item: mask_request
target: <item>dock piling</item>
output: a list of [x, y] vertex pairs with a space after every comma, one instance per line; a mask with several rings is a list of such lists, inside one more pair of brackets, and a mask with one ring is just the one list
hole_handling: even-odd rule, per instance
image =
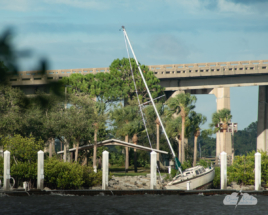
[[109, 178], [108, 179], [109, 171], [109, 152], [107, 151], [103, 151], [102, 154], [102, 188], [103, 190], [107, 190], [108, 186], [108, 182]]
[[260, 190], [261, 186], [261, 155], [258, 151], [256, 154], [255, 152], [255, 189], [256, 191]]
[[39, 152], [38, 150], [38, 157], [37, 172], [37, 189], [39, 189], [43, 190], [44, 188], [44, 153], [41, 149]]
[[7, 149], [4, 153], [4, 179], [3, 184], [4, 182], [3, 190], [8, 191], [10, 190], [10, 153]]
[[221, 161], [220, 159], [221, 167], [221, 189], [227, 189], [227, 153], [223, 151], [223, 153], [222, 151], [220, 155]]
[[151, 172], [150, 176], [151, 178], [150, 189], [156, 189], [156, 177], [157, 171], [156, 173], [157, 167], [156, 169], [157, 159], [157, 153], [154, 151], [153, 151], [149, 154], [151, 154], [151, 162], [150, 164], [151, 168]]

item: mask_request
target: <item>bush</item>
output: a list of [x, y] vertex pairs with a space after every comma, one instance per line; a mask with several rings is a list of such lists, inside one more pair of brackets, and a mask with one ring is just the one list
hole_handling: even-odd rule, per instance
[[215, 176], [213, 180], [213, 187], [218, 189], [219, 187], [220, 189], [220, 176], [221, 172], [220, 167], [215, 167]]
[[21, 186], [24, 181], [30, 181], [32, 186], [33, 186], [36, 184], [37, 176], [37, 163], [19, 162], [17, 164], [13, 164], [11, 167], [11, 178], [12, 176], [15, 180], [16, 182], [16, 187]]
[[182, 170], [183, 171], [188, 168], [192, 167], [192, 162], [191, 164], [190, 160], [185, 161], [181, 166]]
[[38, 141], [33, 137], [32, 136], [28, 137], [22, 137], [21, 135], [15, 134], [13, 138], [8, 136], [1, 139], [1, 143], [4, 147], [4, 150], [9, 150], [11, 155], [11, 163], [13, 163], [13, 161], [20, 162], [31, 162], [36, 163], [37, 157], [37, 153], [39, 150], [43, 150], [44, 146], [44, 144], [43, 140], [38, 140]]
[[202, 159], [200, 159], [197, 163], [197, 165], [200, 165], [204, 167], [205, 168], [206, 168], [210, 165], [209, 164], [206, 160]]
[[96, 174], [94, 172], [92, 167], [82, 166], [80, 164], [76, 163], [72, 163], [60, 161], [54, 158], [50, 159], [48, 159], [45, 163], [45, 170], [44, 168], [45, 176], [45, 185], [51, 188], [68, 189], [76, 189], [82, 187], [80, 186], [91, 187], [100, 184], [101, 184], [102, 176], [102, 172], [100, 171]]

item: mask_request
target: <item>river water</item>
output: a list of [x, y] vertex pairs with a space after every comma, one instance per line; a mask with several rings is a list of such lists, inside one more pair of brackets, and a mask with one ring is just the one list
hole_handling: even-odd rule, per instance
[[4, 196], [0, 197], [0, 214], [3, 215], [16, 214], [20, 215], [25, 214], [64, 214], [62, 215], [88, 214], [152, 214], [156, 215], [161, 214], [177, 214], [175, 215], [184, 214], [233, 214], [267, 214], [268, 197], [264, 196], [255, 196], [258, 201], [257, 205], [251, 206], [237, 206], [236, 210], [234, 206], [227, 206], [223, 205], [223, 200], [225, 195], [206, 196], [198, 195], [178, 196], [180, 195], [146, 195], [124, 196], [78, 196], [47, 195], [43, 196], [14, 197]]

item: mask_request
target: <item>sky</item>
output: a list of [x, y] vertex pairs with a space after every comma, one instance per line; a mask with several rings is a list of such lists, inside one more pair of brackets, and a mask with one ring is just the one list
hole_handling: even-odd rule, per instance
[[[67, 69], [108, 67], [114, 59], [127, 57], [122, 31], [118, 31], [121, 26], [125, 26], [136, 55], [140, 63], [148, 65], [236, 61], [245, 60], [263, 60], [268, 59], [268, 21], [268, 0], [134, 0], [113, 0], [107, 1], [99, 0], [0, 0], [0, 33], [9, 28], [13, 29], [15, 42], [17, 50], [32, 50], [32, 57], [20, 60], [21, 70], [33, 70], [36, 66], [39, 59], [44, 58], [49, 59], [49, 69]], [[231, 110], [233, 117], [232, 121], [238, 123], [239, 130], [245, 128], [252, 122], [257, 120], [258, 94], [258, 87], [231, 88]], [[216, 111], [216, 99], [214, 95], [197, 95], [196, 111], [207, 116], [208, 122], [204, 125], [206, 129], [211, 121], [211, 114]]]

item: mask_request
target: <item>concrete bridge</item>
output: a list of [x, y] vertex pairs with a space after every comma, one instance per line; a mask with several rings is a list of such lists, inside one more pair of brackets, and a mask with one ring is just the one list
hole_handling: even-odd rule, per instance
[[[165, 87], [165, 92], [168, 97], [176, 95], [177, 93], [206, 94], [214, 94], [217, 99], [217, 110], [224, 108], [230, 108], [230, 87], [253, 86], [259, 86], [258, 122], [258, 129], [257, 148], [268, 152], [268, 67], [268, 60], [255, 60], [251, 61], [220, 62], [212, 63], [179, 64], [163, 65], [156, 65], [148, 66], [150, 70], [154, 72], [155, 76], [159, 78], [161, 86]], [[37, 90], [45, 90], [48, 81], [58, 81], [64, 77], [68, 77], [72, 74], [77, 73], [85, 75], [88, 74], [96, 74], [100, 72], [109, 72], [109, 67], [105, 67], [103, 68], [88, 68], [74, 69], [52, 70], [48, 70], [45, 75], [42, 75], [36, 71], [24, 71], [15, 76], [10, 79], [12, 86], [18, 86], [27, 94], [33, 94]], [[222, 134], [217, 134], [217, 138], [216, 155], [219, 155], [223, 139]], [[226, 138], [227, 142], [226, 148], [228, 156], [231, 156], [232, 152], [231, 141], [231, 136], [229, 133]]]

